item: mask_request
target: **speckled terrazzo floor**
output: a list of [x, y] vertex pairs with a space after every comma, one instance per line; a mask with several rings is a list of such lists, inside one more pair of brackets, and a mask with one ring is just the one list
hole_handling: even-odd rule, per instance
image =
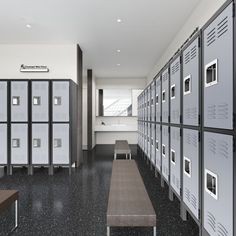
[[[11, 235], [38, 235], [42, 236], [53, 235], [106, 236], [106, 213], [113, 155], [113, 146], [107, 145], [98, 145], [92, 153], [84, 152], [84, 165], [73, 171], [70, 177], [67, 169], [60, 169], [55, 172], [54, 176], [48, 176], [46, 169], [37, 169], [34, 176], [28, 176], [26, 170], [19, 169], [15, 170], [13, 176], [6, 176], [0, 179], [0, 189], [18, 189], [20, 192], [20, 219], [19, 228]], [[151, 200], [155, 209], [157, 216], [157, 236], [173, 236], [177, 235], [192, 236], [198, 235], [198, 228], [191, 218], [184, 223], [179, 216], [179, 204], [176, 199], [172, 202], [168, 200], [168, 191], [167, 187], [161, 189], [160, 182], [160, 178], [155, 178], [153, 171], [151, 172], [146, 163], [137, 153], [136, 146], [132, 146], [132, 155], [136, 160]], [[111, 228], [111, 236], [153, 236], [151, 228]], [[14, 213], [13, 209], [0, 215], [0, 235], [5, 235], [13, 223]]]

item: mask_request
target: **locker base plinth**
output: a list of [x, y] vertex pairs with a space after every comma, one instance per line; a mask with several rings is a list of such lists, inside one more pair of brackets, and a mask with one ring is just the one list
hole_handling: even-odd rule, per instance
[[180, 204], [180, 216], [183, 221], [187, 221], [187, 210], [184, 205], [182, 201]]
[[48, 173], [50, 176], [50, 166], [47, 164], [40, 164], [42, 165], [38, 164], [32, 164], [31, 166], [29, 175], [34, 175], [35, 169], [48, 168]]
[[161, 187], [164, 188], [165, 186], [165, 182], [163, 177], [161, 177]]
[[170, 186], [169, 189], [169, 200], [172, 201], [174, 200], [174, 193], [171, 188]]
[[157, 179], [158, 175], [158, 172], [155, 168], [155, 176]]
[[54, 169], [57, 168], [68, 168], [69, 174], [70, 176], [72, 172], [72, 166], [70, 165], [52, 165], [49, 169], [49, 175], [54, 175]]
[[201, 232], [201, 236], [210, 236], [210, 234], [206, 231], [204, 227], [202, 226]]

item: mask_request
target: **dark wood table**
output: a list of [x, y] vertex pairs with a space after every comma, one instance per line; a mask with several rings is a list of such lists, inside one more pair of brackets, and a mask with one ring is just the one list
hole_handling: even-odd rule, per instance
[[153, 207], [146, 190], [140, 174], [136, 164], [134, 160], [114, 160], [113, 162], [112, 173], [109, 196], [107, 214], [107, 236], [111, 235], [110, 234], [110, 227], [153, 227], [153, 232], [154, 236], [156, 236], [156, 215]]

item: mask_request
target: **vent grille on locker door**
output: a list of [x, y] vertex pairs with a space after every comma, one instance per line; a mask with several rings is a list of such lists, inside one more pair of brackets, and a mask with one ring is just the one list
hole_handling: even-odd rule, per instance
[[209, 212], [207, 214], [207, 220], [208, 224], [215, 233], [216, 231], [216, 220], [213, 214]]
[[191, 195], [191, 203], [195, 210], [196, 208], [197, 210], [197, 201], [196, 197], [192, 194]]
[[215, 42], [216, 40], [216, 31], [214, 27], [210, 32], [207, 33], [207, 46], [209, 46]]
[[217, 24], [217, 37], [219, 38], [228, 31], [228, 16], [227, 16]]
[[180, 64], [178, 60], [172, 67], [171, 72], [172, 70], [172, 75], [173, 75], [177, 72], [178, 72], [180, 68]]
[[223, 236], [228, 236], [229, 235], [227, 230], [226, 229], [222, 224], [218, 223], [217, 226], [218, 235]]
[[185, 196], [189, 203], [190, 203], [190, 190], [187, 188], [185, 188]]
[[184, 59], [184, 63], [187, 64], [197, 56], [197, 46], [195, 45], [190, 49], [189, 50], [185, 55]]

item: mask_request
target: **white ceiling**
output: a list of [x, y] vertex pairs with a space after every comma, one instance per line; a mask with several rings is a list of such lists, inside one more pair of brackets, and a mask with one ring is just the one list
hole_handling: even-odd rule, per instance
[[[58, 44], [79, 43], [84, 53], [84, 67], [93, 69], [97, 77], [142, 77], [148, 74], [186, 20], [200, 0], [90, 0], [0, 0], [0, 43], [54, 43]], [[116, 22], [117, 18], [123, 19], [121, 23]], [[25, 24], [31, 24], [32, 28], [28, 29]], [[118, 49], [122, 50], [119, 54], [115, 51]], [[118, 62], [122, 65], [117, 66]]]

